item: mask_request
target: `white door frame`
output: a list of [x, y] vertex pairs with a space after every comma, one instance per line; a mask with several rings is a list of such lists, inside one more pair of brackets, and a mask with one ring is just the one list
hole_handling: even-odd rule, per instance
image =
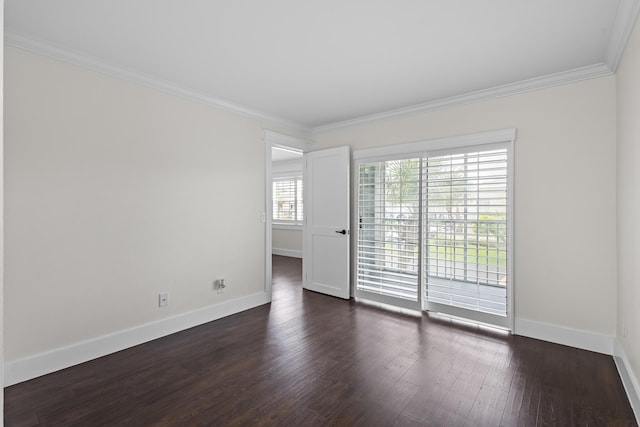
[[277, 132], [268, 130], [263, 130], [263, 136], [265, 155], [265, 205], [262, 214], [262, 218], [265, 225], [265, 279], [264, 290], [268, 297], [268, 301], [271, 301], [272, 295], [272, 223], [273, 219], [272, 204], [272, 148], [278, 148], [293, 149], [305, 153], [313, 150], [313, 142], [308, 140], [301, 139]]

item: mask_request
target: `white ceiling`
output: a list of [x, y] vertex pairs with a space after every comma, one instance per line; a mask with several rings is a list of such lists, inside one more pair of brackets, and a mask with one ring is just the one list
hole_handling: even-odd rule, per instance
[[274, 117], [310, 131], [407, 107], [432, 105], [467, 94], [524, 81], [512, 90], [525, 90], [529, 82], [548, 84], [613, 72], [638, 12], [638, 0], [305, 0], [5, 0], [5, 38], [8, 44], [28, 48], [142, 81], [158, 84], [224, 107], [260, 117]]

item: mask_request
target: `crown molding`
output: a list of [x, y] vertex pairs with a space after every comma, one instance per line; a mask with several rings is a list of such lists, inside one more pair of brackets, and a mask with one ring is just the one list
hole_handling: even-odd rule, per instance
[[14, 32], [6, 30], [4, 34], [4, 41], [5, 45], [48, 57], [53, 59], [143, 86], [161, 91], [176, 96], [201, 103], [250, 118], [256, 119], [263, 123], [272, 123], [281, 125], [301, 131], [310, 132], [309, 128], [297, 123], [259, 111], [244, 107], [234, 103], [200, 93], [188, 88], [182, 87], [158, 78], [111, 65], [92, 57], [46, 42]]
[[619, 5], [610, 40], [605, 57], [605, 62], [517, 82], [397, 109], [311, 128], [289, 120], [274, 116], [194, 91], [154, 77], [113, 66], [83, 54], [7, 30], [4, 41], [6, 45], [28, 51], [124, 80], [218, 108], [266, 123], [280, 124], [289, 128], [315, 134], [344, 129], [374, 122], [411, 116], [516, 94], [614, 74], [640, 12], [640, 0], [621, 0]]
[[620, 0], [612, 30], [611, 36], [607, 48], [605, 56], [605, 62], [611, 71], [615, 73], [622, 57], [625, 48], [640, 14], [640, 0]]
[[562, 72], [534, 78], [491, 88], [406, 107], [322, 126], [314, 127], [311, 131], [316, 134], [337, 130], [341, 130], [374, 122], [411, 116], [488, 100], [561, 85], [588, 79], [612, 75], [612, 71], [604, 63], [600, 63]]
[[313, 134], [345, 129], [369, 123], [391, 119], [406, 117], [439, 110], [516, 94], [614, 74], [617, 70], [625, 48], [640, 14], [640, 0], [620, 0], [605, 57], [604, 62], [544, 76], [451, 97], [366, 116], [354, 119], [337, 122], [312, 128]]

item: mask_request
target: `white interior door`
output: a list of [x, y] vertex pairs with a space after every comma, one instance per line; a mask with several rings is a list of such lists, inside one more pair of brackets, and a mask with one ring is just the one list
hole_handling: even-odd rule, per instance
[[304, 201], [305, 223], [303, 257], [303, 285], [306, 289], [346, 299], [350, 297], [349, 273], [350, 253], [350, 152], [348, 146], [312, 152], [305, 154], [305, 193]]

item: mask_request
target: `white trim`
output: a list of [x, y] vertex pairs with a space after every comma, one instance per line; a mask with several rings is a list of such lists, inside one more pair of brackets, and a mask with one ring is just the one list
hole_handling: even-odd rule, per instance
[[516, 135], [516, 128], [505, 129], [448, 137], [431, 139], [427, 140], [390, 145], [375, 148], [358, 150], [353, 151], [352, 155], [353, 160], [366, 159], [387, 158], [394, 156], [412, 155], [423, 152], [441, 150], [450, 148], [465, 147], [503, 142], [510, 142], [515, 141]]
[[592, 351], [609, 355], [613, 355], [614, 345], [614, 337], [583, 330], [581, 330], [520, 318], [515, 318], [515, 334], [577, 348]]
[[[212, 106], [258, 120], [282, 124], [288, 127], [314, 134], [357, 126], [368, 123], [415, 115], [516, 94], [614, 74], [640, 9], [640, 0], [622, 0], [618, 12], [606, 55], [606, 63], [600, 63], [544, 76], [538, 77], [410, 106], [344, 121], [337, 122], [311, 128], [295, 122], [259, 111], [244, 107], [235, 103], [198, 92], [155, 77], [124, 69], [75, 51], [11, 31], [5, 31], [4, 44], [104, 74]], [[282, 145], [298, 147], [284, 141]], [[310, 141], [291, 138], [309, 144]], [[308, 147], [302, 151], [311, 151]]]
[[9, 386], [72, 366], [153, 340], [196, 326], [268, 303], [267, 293], [260, 292], [239, 298], [212, 305], [202, 308], [106, 335], [73, 344], [43, 353], [9, 362], [5, 364], [5, 374], [4, 385]]
[[275, 147], [292, 148], [299, 150], [304, 153], [312, 150], [314, 145], [313, 141], [295, 137], [277, 132], [269, 130], [263, 130], [263, 140], [268, 143]]
[[149, 75], [111, 65], [96, 58], [91, 57], [83, 53], [75, 51], [11, 31], [5, 31], [4, 45], [24, 50], [96, 72], [154, 89], [183, 98], [198, 102], [247, 117], [253, 118], [263, 122], [268, 122], [281, 124], [291, 128], [309, 132], [308, 128], [302, 125], [283, 118], [273, 116], [266, 113], [241, 106], [232, 102], [201, 93], [189, 88], [180, 86], [168, 81]]
[[[0, 70], [0, 242], [5, 242], [4, 219], [4, 199], [5, 195], [4, 188], [4, 132], [5, 127], [4, 122], [4, 70]], [[5, 317], [5, 283], [4, 285], [5, 269], [4, 264], [5, 256], [4, 243], [0, 243], [0, 384], [4, 384], [4, 372], [3, 368], [5, 357], [4, 355], [5, 343], [4, 337], [6, 324]], [[4, 0], [0, 0], [0, 42], [3, 43], [4, 31]], [[0, 420], [4, 420], [4, 392], [0, 392]], [[0, 62], [4, 63], [4, 50], [0, 48]]]
[[611, 71], [615, 73], [621, 60], [623, 54], [627, 43], [630, 37], [634, 27], [640, 14], [640, 0], [621, 0], [618, 7], [609, 42], [605, 55], [605, 62]]
[[303, 258], [303, 254], [301, 250], [282, 249], [280, 248], [273, 248], [272, 253], [274, 255], [278, 255], [288, 257], [298, 258], [302, 259]]
[[614, 342], [614, 360], [631, 406], [634, 412], [637, 421], [640, 425], [640, 385], [637, 378], [634, 374], [629, 363], [626, 353], [619, 340], [615, 337]]
[[515, 197], [515, 132], [513, 138], [510, 142], [507, 152], [507, 201], [508, 199], [507, 209], [507, 272], [509, 280], [507, 290], [507, 313], [510, 313], [508, 327], [512, 334], [515, 332], [515, 320], [516, 316], [515, 307], [516, 280], [515, 249], [515, 243], [516, 239], [515, 232], [515, 226], [516, 222], [515, 211], [516, 202]]
[[407, 117], [478, 102], [490, 100], [495, 98], [513, 95], [566, 84], [594, 78], [612, 75], [612, 71], [603, 63], [596, 64], [548, 75], [481, 90], [406, 107], [384, 112], [316, 127], [311, 131], [316, 134], [337, 130], [341, 130], [380, 121]]
[[265, 140], [264, 146], [265, 154], [265, 177], [264, 181], [265, 189], [265, 203], [264, 210], [261, 214], [261, 219], [265, 226], [265, 280], [264, 289], [268, 296], [270, 302], [272, 298], [272, 280], [273, 276], [272, 265], [272, 246], [273, 232], [272, 228], [273, 212], [273, 194], [272, 159], [272, 149], [273, 145], [269, 142]]

